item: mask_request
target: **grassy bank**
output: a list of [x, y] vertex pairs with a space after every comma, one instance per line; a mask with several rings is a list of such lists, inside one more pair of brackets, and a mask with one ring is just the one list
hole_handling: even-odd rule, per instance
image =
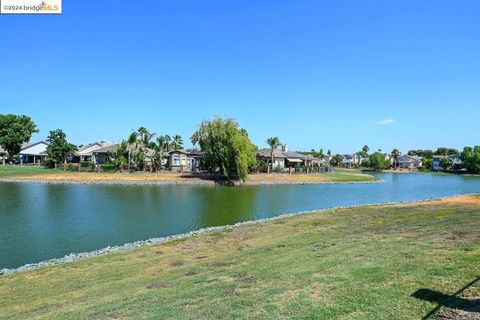
[[[437, 305], [436, 298], [455, 292], [480, 274], [480, 196], [464, 196], [450, 199], [415, 204], [372, 206], [333, 210], [278, 219], [268, 222], [240, 227], [122, 253], [109, 255], [17, 274], [0, 276], [0, 318], [91, 319], [157, 318], [200, 319], [238, 318], [249, 319], [315, 318], [322, 319], [419, 319]], [[471, 296], [480, 296], [480, 286], [473, 286], [463, 293]]]
[[[0, 179], [23, 180], [29, 180], [49, 182], [59, 182], [98, 183], [103, 182], [152, 183], [191, 183], [213, 185], [215, 182], [210, 175], [195, 175], [187, 173], [162, 172], [158, 173], [105, 173], [64, 171], [31, 166], [0, 166]], [[365, 182], [376, 181], [375, 177], [369, 175], [363, 174], [343, 172], [330, 172], [332, 173], [312, 174], [258, 174], [250, 175], [246, 183], [249, 184], [261, 184], [265, 183], [269, 184], [292, 183], [326, 183], [349, 182]]]

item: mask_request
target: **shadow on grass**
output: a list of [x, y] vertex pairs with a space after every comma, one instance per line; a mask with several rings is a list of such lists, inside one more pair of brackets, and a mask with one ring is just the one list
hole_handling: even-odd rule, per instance
[[466, 299], [456, 296], [458, 295], [479, 281], [480, 277], [478, 277], [454, 293], [449, 295], [438, 291], [423, 288], [416, 291], [411, 295], [412, 297], [426, 301], [432, 302], [438, 305], [421, 319], [428, 319], [438, 311], [442, 307], [460, 310], [468, 312], [480, 313], [480, 299]]

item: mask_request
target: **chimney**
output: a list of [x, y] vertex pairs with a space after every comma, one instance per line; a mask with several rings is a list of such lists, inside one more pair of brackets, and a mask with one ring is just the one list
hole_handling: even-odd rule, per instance
[[285, 143], [282, 147], [282, 151], [287, 152], [288, 152], [288, 145], [286, 144]]

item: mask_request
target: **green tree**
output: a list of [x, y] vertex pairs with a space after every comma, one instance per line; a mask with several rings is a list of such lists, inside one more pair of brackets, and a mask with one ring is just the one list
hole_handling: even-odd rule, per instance
[[324, 152], [322, 147], [319, 152], [319, 159], [322, 160], [325, 158]]
[[394, 160], [394, 166], [398, 166], [398, 159], [400, 156], [400, 152], [397, 148], [393, 149], [390, 155]]
[[474, 146], [473, 148], [471, 147], [465, 147], [462, 152], [461, 154], [461, 158], [463, 162], [463, 165], [468, 172], [471, 173], [476, 174], [480, 173], [480, 146]]
[[205, 157], [205, 164], [212, 171], [218, 171], [224, 175], [230, 180], [235, 179], [240, 179], [244, 181], [247, 177], [249, 168], [255, 165], [256, 161], [256, 148], [249, 139], [246, 131], [239, 128], [238, 123], [233, 119], [228, 119], [216, 118], [212, 120], [206, 120], [202, 122], [199, 128], [192, 136], [192, 143], [196, 142], [200, 145]]
[[77, 147], [66, 140], [66, 135], [61, 129], [57, 129], [49, 132], [49, 136], [46, 138], [49, 143], [46, 150], [48, 158], [54, 161], [56, 167], [60, 164], [64, 163], [64, 171], [66, 168], [66, 159], [76, 151]]
[[129, 146], [128, 141], [124, 140], [122, 140], [122, 142], [117, 146], [113, 152], [114, 157], [115, 159], [115, 163], [117, 167], [120, 171], [123, 171], [128, 164], [129, 150]]
[[330, 161], [330, 165], [333, 165], [331, 166], [336, 167], [342, 162], [343, 158], [340, 154], [336, 154], [335, 157], [334, 155]]
[[156, 148], [152, 158], [152, 164], [153, 168], [157, 173], [160, 168], [161, 170], [162, 160], [162, 154], [160, 150]]
[[274, 155], [274, 150], [278, 148], [281, 144], [281, 143], [278, 137], [269, 137], [266, 142], [270, 147], [271, 162], [270, 167], [270, 173], [274, 172], [273, 171]]
[[364, 145], [362, 149], [363, 152], [368, 155], [369, 149], [368, 145]]
[[459, 154], [459, 151], [457, 149], [444, 147], [438, 147], [434, 154], [437, 155], [443, 155], [443, 156]]
[[177, 134], [173, 136], [170, 146], [171, 145], [172, 150], [178, 150], [183, 149], [183, 140], [181, 136]]
[[32, 134], [39, 132], [35, 124], [30, 117], [23, 115], [5, 114], [7, 115], [0, 114], [0, 146], [5, 149], [8, 154], [9, 161], [20, 152], [21, 146], [24, 143], [29, 143]]
[[452, 167], [453, 165], [453, 159], [447, 156], [445, 156], [441, 158], [439, 162], [440, 168], [441, 166], [443, 170], [446, 170]]
[[390, 161], [385, 159], [385, 155], [379, 152], [375, 152], [369, 156], [369, 161], [370, 167], [376, 170], [382, 170], [386, 169], [390, 167]]

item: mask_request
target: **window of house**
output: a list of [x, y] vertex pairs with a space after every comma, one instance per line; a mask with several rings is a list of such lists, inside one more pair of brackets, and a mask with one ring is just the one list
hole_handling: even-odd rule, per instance
[[180, 156], [178, 155], [173, 155], [173, 165], [180, 165]]

